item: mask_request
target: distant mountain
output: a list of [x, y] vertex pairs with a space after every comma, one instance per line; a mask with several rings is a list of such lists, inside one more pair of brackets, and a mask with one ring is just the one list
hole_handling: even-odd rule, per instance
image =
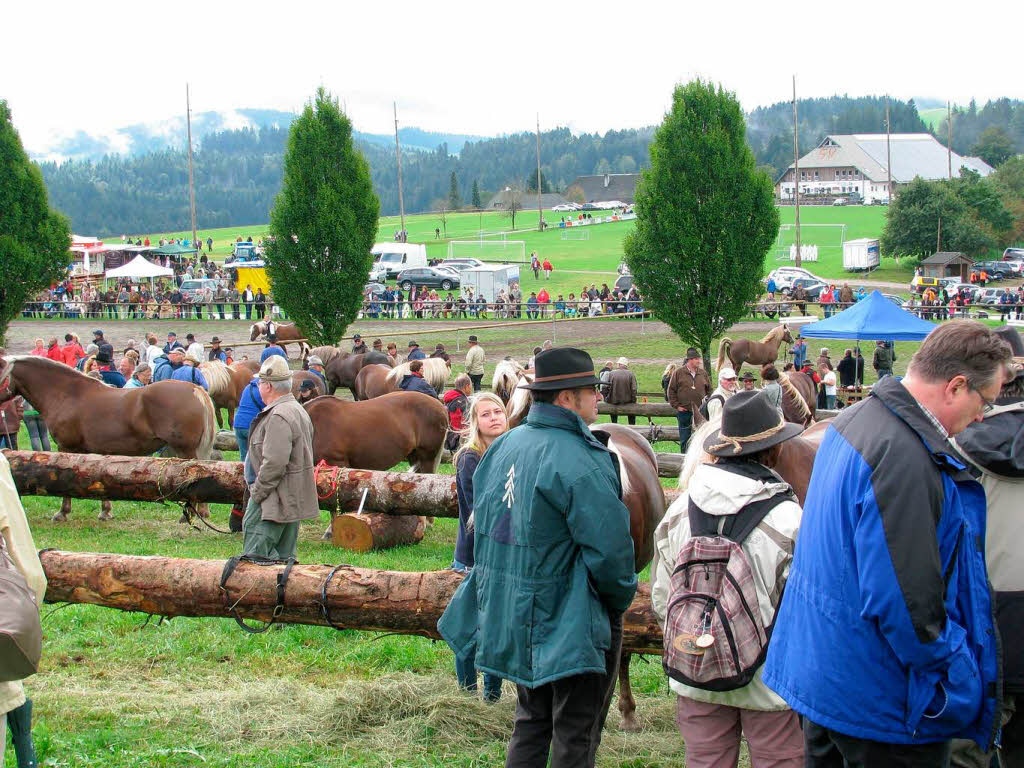
[[[97, 161], [107, 155], [118, 155], [129, 157], [172, 149], [185, 149], [187, 131], [185, 115], [181, 115], [165, 120], [134, 124], [105, 132], [77, 130], [72, 133], [56, 135], [40, 145], [27, 147], [30, 157], [39, 162], [73, 160]], [[192, 119], [192, 132], [196, 147], [200, 149], [206, 137], [226, 131], [251, 129], [257, 131], [267, 128], [285, 129], [295, 118], [294, 113], [267, 109], [247, 108], [243, 109], [194, 113]], [[450, 154], [458, 154], [467, 141], [477, 141], [485, 137], [461, 134], [431, 132], [414, 127], [400, 129], [399, 136], [404, 150], [432, 152], [445, 143]], [[375, 134], [356, 131], [355, 137], [372, 144], [393, 147], [394, 134]]]

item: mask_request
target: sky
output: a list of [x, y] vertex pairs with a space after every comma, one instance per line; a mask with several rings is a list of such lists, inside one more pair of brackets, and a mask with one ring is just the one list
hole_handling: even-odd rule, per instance
[[383, 134], [393, 130], [392, 102], [397, 102], [400, 124], [431, 130], [491, 136], [533, 129], [539, 112], [541, 129], [565, 126], [578, 133], [658, 124], [669, 105], [673, 86], [700, 76], [737, 94], [744, 110], [790, 99], [795, 74], [799, 98], [890, 93], [894, 98], [929, 97], [961, 103], [1000, 97], [1024, 98], [1020, 34], [1024, 3], [979, 1], [947, 11], [944, 3], [873, 2], [602, 2], [387, 2], [223, 1], [129, 2], [98, 0], [88, 3], [11, 2], [4, 8], [4, 42], [0, 49], [0, 99], [7, 99], [25, 146], [31, 150], [58, 135], [81, 130], [94, 134], [184, 114], [185, 83], [190, 82], [193, 112], [251, 107], [298, 111], [321, 83], [341, 100], [358, 130]]

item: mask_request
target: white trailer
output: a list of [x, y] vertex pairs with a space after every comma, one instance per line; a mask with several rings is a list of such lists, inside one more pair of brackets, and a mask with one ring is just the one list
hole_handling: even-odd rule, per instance
[[846, 241], [843, 245], [843, 267], [848, 271], [871, 270], [877, 268], [880, 264], [880, 256], [879, 239], [862, 238]]
[[519, 282], [519, 266], [503, 264], [484, 264], [484, 265], [464, 270], [460, 273], [461, 287], [464, 293], [468, 287], [472, 287], [474, 298], [482, 294], [487, 302], [493, 302], [499, 291], [504, 289], [507, 293], [511, 284]]

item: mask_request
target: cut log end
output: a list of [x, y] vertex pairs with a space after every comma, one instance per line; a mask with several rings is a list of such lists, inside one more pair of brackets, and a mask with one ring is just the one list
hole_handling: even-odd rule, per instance
[[346, 513], [334, 517], [332, 524], [332, 543], [336, 546], [354, 551], [364, 552], [385, 549], [401, 545], [416, 544], [422, 540], [425, 528], [425, 519], [421, 516], [395, 516], [379, 513], [368, 513], [362, 514]]

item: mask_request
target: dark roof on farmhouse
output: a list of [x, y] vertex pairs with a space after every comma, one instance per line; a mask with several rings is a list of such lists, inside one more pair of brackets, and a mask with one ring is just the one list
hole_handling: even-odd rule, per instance
[[568, 189], [578, 185], [582, 190], [586, 202], [601, 202], [617, 200], [626, 203], [635, 203], [635, 193], [640, 174], [634, 173], [632, 174], [610, 174], [583, 176], [579, 176], [569, 185]]
[[921, 261], [921, 265], [946, 265], [958, 262], [962, 263], [973, 264], [975, 261], [961, 252], [938, 252]]
[[[511, 193], [503, 189], [497, 193], [486, 203], [485, 208], [489, 210], [507, 210]], [[517, 190], [515, 194], [519, 194], [519, 209], [528, 209], [537, 210], [537, 192], [525, 192]], [[566, 199], [563, 195], [556, 193], [543, 193], [541, 197], [541, 206], [545, 209], [549, 209], [554, 206], [566, 203]]]

